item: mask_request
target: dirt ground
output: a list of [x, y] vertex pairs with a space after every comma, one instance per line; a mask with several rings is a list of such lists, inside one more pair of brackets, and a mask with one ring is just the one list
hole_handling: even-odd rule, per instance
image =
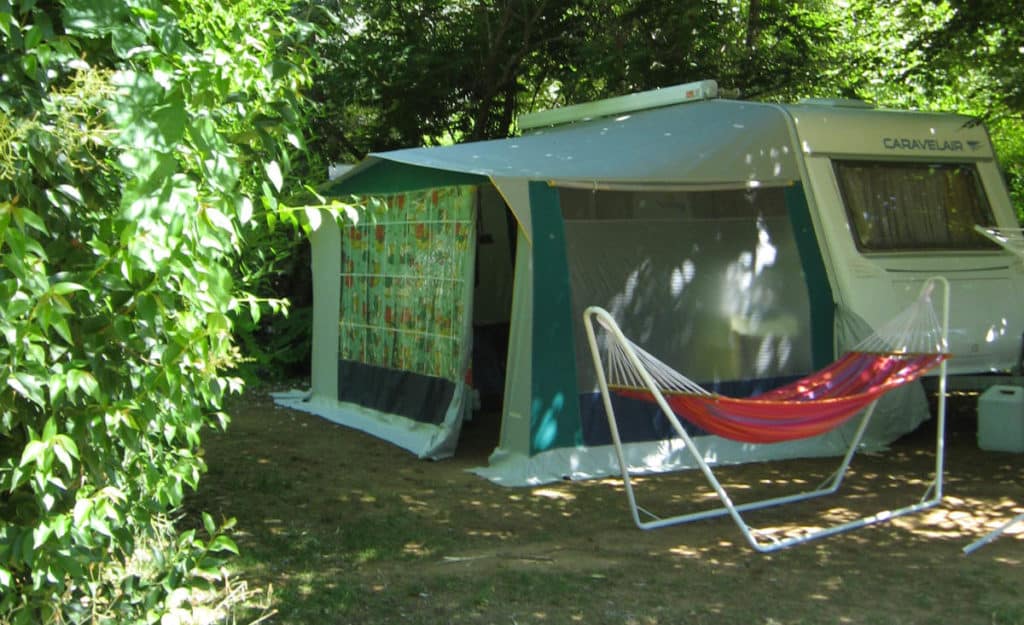
[[[465, 429], [456, 458], [438, 462], [420, 461], [395, 446], [313, 416], [278, 408], [264, 391], [253, 391], [231, 404], [232, 424], [226, 434], [207, 434], [204, 453], [210, 470], [188, 507], [239, 519], [236, 538], [244, 554], [233, 566], [235, 574], [256, 585], [273, 586], [276, 614], [267, 622], [285, 624], [459, 623], [718, 624], [877, 623], [1024, 624], [1024, 523], [968, 557], [961, 548], [1024, 509], [1024, 454], [982, 452], [976, 445], [975, 397], [955, 398], [947, 437], [946, 500], [940, 508], [764, 556], [750, 549], [731, 520], [722, 518], [652, 531], [637, 530], [628, 516], [621, 480], [609, 479], [513, 489], [494, 485], [466, 470], [484, 464], [498, 437], [494, 420], [478, 420]], [[920, 497], [932, 464], [933, 426], [926, 426], [894, 444], [889, 453], [857, 457], [846, 484], [837, 496], [750, 514], [752, 524], [790, 531], [912, 503]], [[791, 492], [822, 481], [837, 463], [836, 459], [773, 462], [724, 468], [720, 475], [738, 498]], [[687, 471], [638, 480], [642, 505], [665, 512], [710, 501], [700, 472]]]

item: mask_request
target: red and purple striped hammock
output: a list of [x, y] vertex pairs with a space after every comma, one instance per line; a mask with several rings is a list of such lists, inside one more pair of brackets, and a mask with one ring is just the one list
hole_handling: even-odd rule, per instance
[[[679, 416], [710, 433], [737, 441], [753, 443], [772, 443], [817, 436], [838, 427], [890, 390], [917, 379], [949, 357], [949, 353], [879, 353], [851, 351], [825, 368], [792, 383], [750, 398], [733, 398], [717, 394], [663, 389], [662, 394], [671, 409]], [[654, 402], [654, 395], [645, 388], [610, 385], [611, 390], [622, 396]]]

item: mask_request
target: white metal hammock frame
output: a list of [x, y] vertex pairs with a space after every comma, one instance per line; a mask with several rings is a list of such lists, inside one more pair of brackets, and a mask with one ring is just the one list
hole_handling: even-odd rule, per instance
[[[1024, 228], [1004, 228], [976, 225], [975, 230], [989, 239], [1015, 255], [1024, 262]], [[1000, 537], [1011, 527], [1024, 520], [1024, 513], [1012, 518], [1000, 526], [963, 548], [963, 554], [968, 555]]]
[[974, 230], [995, 243], [1024, 260], [1024, 229], [1020, 228], [1015, 228], [995, 227], [976, 225]]
[[[852, 530], [932, 508], [941, 503], [943, 495], [944, 439], [946, 413], [946, 393], [947, 373], [945, 359], [939, 365], [939, 380], [934, 474], [919, 501], [913, 504], [794, 535], [783, 536], [750, 526], [741, 515], [745, 512], [802, 501], [835, 493], [840, 487], [877, 404], [877, 399], [865, 409], [848, 448], [837, 469], [815, 489], [791, 495], [769, 498], [742, 504], [735, 504], [706, 461], [702, 452], [668, 404], [662, 392], [673, 389], [657, 382], [651, 368], [664, 383], [669, 368], [626, 338], [612, 316], [603, 308], [592, 306], [584, 311], [584, 323], [605, 411], [632, 518], [640, 529], [649, 530], [728, 515], [732, 518], [751, 547], [760, 553], [773, 552], [816, 539]], [[712, 509], [662, 517], [642, 507], [638, 503], [609, 389], [608, 371], [613, 373], [615, 382], [624, 379], [639, 383], [653, 398], [720, 500], [721, 506]], [[887, 335], [883, 330], [903, 325], [897, 333], [907, 337], [909, 310], [926, 306], [935, 319], [930, 295], [937, 285], [942, 287], [942, 315], [937, 340], [931, 347], [944, 353], [948, 348], [949, 314], [949, 283], [944, 277], [936, 276], [926, 281], [917, 300], [910, 308], [872, 336]], [[626, 366], [621, 361], [607, 366], [602, 360], [593, 322], [595, 318], [605, 332], [608, 360], [624, 359]], [[687, 380], [682, 374], [675, 373], [670, 379]]]

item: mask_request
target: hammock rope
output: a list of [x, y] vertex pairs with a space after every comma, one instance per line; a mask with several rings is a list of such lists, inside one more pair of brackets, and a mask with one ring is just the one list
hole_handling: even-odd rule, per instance
[[913, 304], [827, 367], [789, 384], [750, 398], [734, 398], [710, 392], [627, 339], [623, 342], [606, 339], [608, 388], [620, 396], [651, 401], [656, 401], [641, 372], [627, 355], [627, 347], [632, 350], [675, 414], [710, 433], [734, 440], [751, 443], [772, 443], [817, 436], [840, 426], [888, 391], [917, 379], [949, 358], [942, 327], [931, 301], [932, 288], [925, 288]]

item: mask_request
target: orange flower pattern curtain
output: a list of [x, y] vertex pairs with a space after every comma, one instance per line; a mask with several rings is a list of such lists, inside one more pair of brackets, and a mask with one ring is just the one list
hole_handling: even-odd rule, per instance
[[360, 222], [343, 228], [340, 318], [340, 359], [458, 381], [464, 374], [468, 356], [462, 339], [470, 312], [475, 244], [475, 187], [462, 186], [367, 198]]

